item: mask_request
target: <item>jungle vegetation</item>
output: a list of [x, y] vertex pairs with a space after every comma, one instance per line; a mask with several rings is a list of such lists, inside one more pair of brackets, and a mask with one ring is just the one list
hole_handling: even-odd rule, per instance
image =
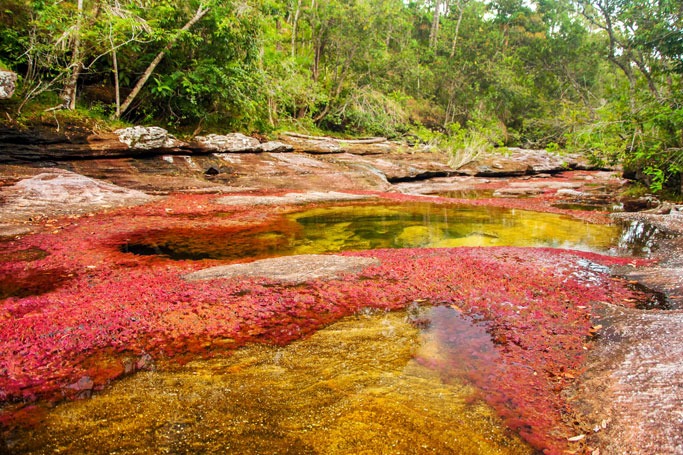
[[641, 174], [655, 191], [670, 186], [680, 189], [683, 166], [683, 6], [680, 0], [103, 0], [50, 1], [0, 0], [0, 65], [20, 75], [19, 89], [13, 100], [1, 102], [0, 107], [14, 120], [48, 108], [84, 112], [88, 115], [134, 123], [156, 124], [188, 134], [204, 131], [241, 131], [266, 133], [286, 129], [348, 135], [410, 136], [423, 141], [440, 141], [459, 148], [511, 145], [587, 152], [597, 162], [618, 163]]

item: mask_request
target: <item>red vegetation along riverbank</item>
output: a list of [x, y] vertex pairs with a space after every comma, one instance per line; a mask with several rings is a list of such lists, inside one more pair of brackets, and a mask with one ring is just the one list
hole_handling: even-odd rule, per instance
[[[118, 250], [128, 234], [144, 229], [175, 228], [182, 226], [206, 227], [219, 223], [238, 226], [267, 224], [281, 208], [229, 207], [215, 205], [211, 196], [178, 196], [154, 204], [87, 217], [56, 220], [46, 225], [45, 232], [0, 244], [0, 352], [0, 402], [16, 403], [73, 398], [104, 387], [108, 381], [135, 371], [234, 349], [247, 342], [289, 343], [362, 308], [400, 309], [417, 301], [450, 306], [486, 329], [495, 344], [497, 362], [473, 361], [472, 367], [459, 372], [480, 389], [483, 398], [496, 408], [507, 424], [538, 449], [558, 454], [573, 434], [569, 406], [559, 393], [578, 375], [597, 329], [591, 323], [591, 305], [596, 302], [629, 306], [639, 296], [621, 280], [615, 279], [589, 264], [627, 264], [629, 260], [593, 254], [550, 249], [480, 248], [379, 250], [343, 254], [377, 258], [381, 264], [339, 279], [310, 281], [303, 285], [293, 285], [262, 278], [236, 278], [189, 282], [182, 277], [189, 272], [221, 263], [215, 260], [181, 261], [132, 255]], [[0, 425], [11, 426], [13, 406], [7, 406]], [[455, 365], [436, 365], [446, 371], [459, 370]]]

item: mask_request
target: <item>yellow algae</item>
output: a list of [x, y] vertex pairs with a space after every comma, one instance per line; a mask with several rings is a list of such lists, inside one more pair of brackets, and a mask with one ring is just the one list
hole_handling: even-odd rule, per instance
[[344, 319], [309, 337], [284, 347], [252, 345], [239, 350], [229, 357], [193, 361], [173, 371], [142, 372], [121, 381], [89, 400], [62, 404], [51, 411], [40, 428], [18, 434], [10, 441], [12, 453], [155, 454], [159, 453], [320, 454], [530, 454], [534, 451], [507, 429], [492, 410], [475, 397], [473, 388], [453, 378], [443, 381], [443, 372], [433, 370], [414, 359], [440, 355], [439, 337], [428, 331], [422, 332], [409, 321], [409, 312], [369, 312]]

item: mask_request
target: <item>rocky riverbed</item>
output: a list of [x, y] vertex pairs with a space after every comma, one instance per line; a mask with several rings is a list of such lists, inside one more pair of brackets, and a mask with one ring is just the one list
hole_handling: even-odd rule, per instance
[[[682, 322], [683, 290], [683, 215], [675, 205], [657, 209], [657, 202], [648, 198], [636, 201], [644, 211], [610, 215], [610, 209], [625, 202], [613, 198], [627, 183], [616, 170], [593, 169], [581, 157], [552, 155], [544, 151], [511, 149], [505, 154], [486, 155], [455, 170], [449, 164], [449, 156], [436, 151], [385, 141], [363, 143], [282, 135], [277, 141], [264, 142], [243, 135], [207, 136], [182, 143], [160, 129], [138, 129], [100, 135], [81, 133], [50, 135], [5, 134], [0, 141], [0, 189], [3, 272], [21, 279], [26, 268], [15, 266], [41, 260], [41, 251], [14, 247], [33, 234], [45, 245], [61, 245], [54, 250], [71, 258], [67, 251], [77, 238], [91, 231], [94, 238], [107, 239], [95, 230], [119, 230], [119, 221], [112, 221], [123, 207], [139, 206], [142, 216], [157, 217], [167, 215], [208, 216], [207, 207], [248, 207], [239, 222], [260, 223], [281, 206], [384, 197], [415, 200], [453, 201], [470, 204], [552, 212], [595, 222], [608, 222], [613, 217], [634, 221], [634, 229], [658, 230], [652, 244], [643, 245], [653, 260], [609, 264], [619, 277], [658, 292], [667, 309], [638, 309], [597, 301], [589, 302], [595, 340], [582, 367], [563, 379], [563, 394], [580, 421], [574, 426], [575, 434], [568, 435], [571, 449], [579, 452], [635, 454], [683, 452], [683, 372], [678, 361], [683, 354]], [[261, 262], [199, 271], [186, 266], [183, 277], [202, 278], [242, 275], [250, 277], [272, 274], [272, 279], [300, 268], [304, 274], [289, 279], [296, 283], [322, 279], [311, 270], [329, 271], [336, 280], [339, 273], [354, 273], [378, 259], [341, 257], [335, 264], [332, 255], [321, 261], [308, 256], [275, 261], [275, 266]], [[114, 257], [119, 268], [126, 266], [120, 256], [107, 256], [94, 245], [87, 263], [77, 264], [92, 272], [93, 287], [97, 282], [96, 269]], [[27, 303], [9, 296], [0, 308], [0, 319], [6, 322], [37, 309], [17, 309]], [[92, 391], [95, 377], [70, 385], [73, 396]], [[67, 285], [75, 273], [67, 262], [56, 278]], [[142, 355], [130, 371], [148, 368]], [[8, 275], [1, 279], [11, 283], [15, 277]]]

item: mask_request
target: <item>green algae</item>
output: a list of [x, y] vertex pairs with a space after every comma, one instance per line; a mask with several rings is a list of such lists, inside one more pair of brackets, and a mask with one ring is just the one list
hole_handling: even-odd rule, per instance
[[[459, 329], [437, 321], [439, 315], [431, 311], [366, 312], [340, 321], [306, 339], [281, 347], [259, 344], [247, 346], [228, 357], [193, 361], [173, 371], [140, 373], [118, 382], [108, 390], [88, 400], [65, 403], [50, 411], [41, 427], [15, 434], [10, 442], [12, 453], [250, 453], [333, 454], [425, 453], [526, 454], [535, 452], [506, 428], [494, 411], [477, 398], [475, 389], [460, 378], [430, 364], [443, 364], [443, 352], [458, 351], [447, 332]], [[483, 342], [489, 351], [494, 349], [489, 336]]]

